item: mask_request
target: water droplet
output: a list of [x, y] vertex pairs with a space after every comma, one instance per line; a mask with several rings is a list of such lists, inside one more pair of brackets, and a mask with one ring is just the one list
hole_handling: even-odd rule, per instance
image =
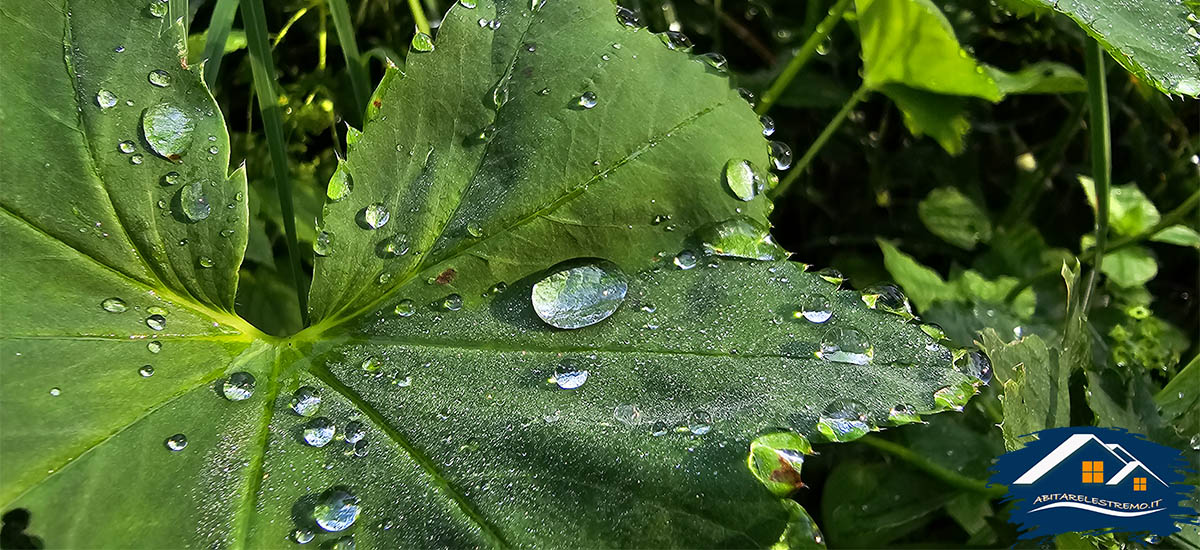
[[369, 205], [362, 210], [361, 215], [365, 228], [373, 230], [378, 229], [387, 224], [390, 219], [390, 213], [382, 203], [377, 202]]
[[771, 117], [765, 115], [760, 117], [760, 121], [763, 127], [763, 136], [768, 137], [774, 134], [776, 128], [775, 123]]
[[160, 87], [168, 87], [171, 83], [171, 75], [166, 71], [159, 68], [148, 73], [148, 81], [155, 86]]
[[685, 35], [682, 32], [669, 30], [658, 35], [661, 41], [671, 50], [690, 51], [693, 46], [692, 41]]
[[628, 277], [616, 264], [603, 260], [579, 260], [565, 262], [551, 269], [550, 273], [533, 286], [531, 299], [535, 311], [542, 320], [554, 327], [566, 329], [577, 329], [595, 324], [611, 316], [619, 307], [624, 300], [628, 289]]
[[177, 433], [169, 437], [165, 441], [165, 446], [172, 451], [182, 451], [187, 446], [188, 442], [186, 435], [181, 433]]
[[333, 438], [335, 433], [335, 427], [332, 421], [325, 417], [316, 417], [307, 422], [302, 430], [302, 436], [305, 442], [311, 446], [316, 447], [322, 447], [329, 443]]
[[152, 341], [147, 343], [147, 350], [151, 353], [156, 354], [160, 352], [163, 346], [162, 342], [156, 341]]
[[863, 405], [853, 400], [839, 400], [830, 404], [820, 416], [817, 425], [817, 430], [831, 442], [845, 442], [860, 438], [868, 433], [873, 427]]
[[739, 87], [736, 90], [740, 97], [742, 97], [751, 107], [755, 107], [756, 103], [755, 94], [747, 89]]
[[936, 341], [940, 342], [948, 339], [944, 330], [941, 326], [934, 323], [926, 323], [920, 325], [920, 329]]
[[299, 529], [294, 530], [291, 536], [293, 541], [299, 544], [306, 544], [312, 541], [315, 537], [315, 533], [309, 529], [297, 528]]
[[797, 489], [805, 486], [800, 477], [805, 455], [813, 453], [810, 442], [802, 435], [791, 432], [777, 432], [761, 435], [751, 442], [747, 465], [753, 475], [769, 490], [776, 495], [782, 497]]
[[746, 159], [730, 159], [725, 166], [724, 174], [726, 183], [730, 191], [738, 198], [743, 201], [753, 200], [762, 187], [753, 165]]
[[1194, 450], [1200, 450], [1200, 433], [1196, 433], [1198, 434], [1193, 435], [1189, 441], [1190, 447]]
[[181, 186], [178, 197], [180, 209], [185, 218], [192, 222], [198, 222], [207, 218], [211, 212], [211, 206], [208, 201], [205, 188], [202, 182], [195, 181]]
[[922, 422], [921, 418], [917, 413], [916, 408], [910, 404], [901, 403], [896, 405], [889, 411], [888, 418], [889, 423], [896, 426], [906, 424]]
[[870, 308], [902, 316], [908, 319], [914, 318], [909, 300], [897, 286], [890, 284], [875, 284], [863, 290], [861, 298], [866, 305]]
[[309, 386], [302, 386], [296, 390], [293, 394], [290, 406], [298, 415], [306, 417], [311, 417], [319, 412], [321, 401], [317, 388]]
[[339, 162], [338, 168], [336, 169], [329, 182], [327, 188], [327, 198], [334, 203], [342, 200], [349, 196], [353, 189], [353, 184], [350, 172], [346, 167], [344, 162]]
[[377, 279], [377, 283], [381, 285], [387, 284], [391, 281], [392, 277], [391, 273], [384, 272], [379, 275]]
[[129, 140], [124, 140], [126, 141], [121, 141], [118, 145], [118, 149], [121, 153], [128, 154], [133, 153], [136, 149], [134, 142]]
[[342, 531], [353, 525], [360, 513], [359, 499], [346, 489], [334, 487], [324, 492], [319, 498], [313, 509], [313, 518], [322, 529], [332, 532]]
[[507, 290], [508, 286], [505, 282], [501, 281], [493, 285], [487, 292], [484, 297], [493, 296], [499, 295]]
[[60, 388], [56, 387], [52, 387], [49, 391], [50, 395], [55, 397], [60, 396], [61, 392]]
[[219, 149], [218, 147], [214, 145], [215, 146], [211, 146], [208, 148], [208, 152], [213, 155], [215, 155], [219, 153]]
[[224, 383], [222, 388], [224, 396], [231, 401], [242, 401], [250, 398], [253, 394], [255, 386], [255, 377], [249, 373], [245, 372], [235, 372], [228, 377]]
[[490, 20], [487, 25], [489, 29], [493, 30], [497, 30], [501, 26], [501, 22], [498, 20]]
[[363, 424], [358, 421], [351, 421], [345, 426], [344, 434], [346, 442], [352, 444], [364, 438], [366, 434], [366, 430]]
[[614, 418], [624, 424], [632, 426], [640, 423], [642, 414], [638, 406], [633, 404], [618, 405], [614, 410]]
[[365, 439], [361, 439], [354, 443], [347, 454], [352, 454], [357, 457], [364, 457], [368, 455], [369, 451], [369, 442]]
[[420, 52], [432, 52], [435, 48], [432, 38], [429, 35], [422, 32], [417, 32], [413, 37], [411, 44], [411, 49]]
[[812, 323], [823, 323], [829, 320], [833, 315], [832, 304], [829, 298], [820, 294], [815, 294], [805, 298], [799, 310], [795, 312], [794, 316], [800, 317]]
[[958, 354], [954, 361], [955, 368], [966, 375], [976, 378], [986, 385], [991, 381], [993, 373], [991, 360], [981, 350], [972, 350]]
[[651, 426], [651, 435], [654, 437], [660, 437], [666, 435], [670, 432], [670, 426], [667, 422], [663, 421], [654, 421]]
[[706, 226], [697, 231], [697, 235], [701, 241], [706, 254], [760, 260], [774, 260], [786, 258], [787, 252], [774, 243], [767, 228], [748, 218], [741, 216]]
[[725, 72], [728, 67], [728, 63], [725, 57], [718, 53], [704, 53], [701, 57], [709, 66], [721, 72]]
[[409, 299], [402, 300], [395, 306], [394, 313], [401, 317], [409, 317], [415, 313], [415, 303]]
[[536, 93], [541, 96], [545, 96], [549, 94], [551, 89], [547, 88], [543, 88]]
[[556, 366], [553, 381], [559, 388], [569, 390], [578, 388], [584, 384], [588, 379], [589, 373], [586, 369], [580, 369], [574, 360], [566, 359]]
[[166, 324], [166, 320], [164, 316], [160, 314], [153, 314], [146, 318], [145, 322], [148, 327], [154, 330], [159, 331], [164, 330]]
[[769, 142], [769, 154], [772, 162], [777, 170], [785, 170], [789, 169], [792, 163], [792, 152], [789, 146], [781, 142], [773, 140]]
[[333, 234], [328, 231], [319, 231], [314, 239], [313, 248], [314, 253], [319, 256], [329, 256], [332, 252], [332, 246]]
[[101, 88], [97, 93], [95, 99], [99, 107], [103, 110], [115, 106], [118, 98], [111, 92]]
[[703, 435], [711, 432], [713, 421], [709, 412], [701, 410], [697, 410], [690, 415], [687, 420], [687, 427], [690, 432], [696, 435]]
[[364, 372], [371, 373], [378, 372], [382, 366], [382, 362], [377, 358], [372, 356], [365, 359], [361, 362], [360, 367]]
[[493, 103], [496, 109], [500, 109], [509, 99], [509, 79], [506, 77], [500, 81], [493, 90]]
[[830, 267], [826, 267], [818, 271], [817, 274], [820, 278], [836, 286], [840, 286], [845, 280], [844, 275], [837, 269]]
[[946, 386], [935, 391], [933, 396], [936, 405], [942, 409], [961, 411], [963, 407], [975, 393], [974, 387], [969, 383], [964, 383], [954, 386]]
[[322, 548], [325, 550], [356, 550], [356, 545], [352, 535], [347, 535], [326, 543]]
[[458, 294], [450, 294], [442, 301], [441, 305], [442, 309], [449, 311], [457, 311], [461, 309], [463, 304], [461, 296]]
[[105, 299], [101, 302], [101, 306], [105, 311], [113, 313], [121, 313], [127, 310], [127, 304], [122, 299], [115, 297]]
[[585, 91], [576, 101], [576, 103], [579, 108], [586, 109], [590, 109], [596, 106], [597, 102], [597, 97], [595, 93], [591, 91]]
[[183, 110], [170, 104], [160, 102], [144, 111], [142, 119], [142, 127], [145, 138], [151, 149], [160, 156], [173, 162], [178, 162], [180, 157], [191, 144], [195, 125], [194, 119]]
[[476, 6], [476, 0], [458, 0], [458, 3], [465, 8], [470, 9], [474, 9]]
[[149, 13], [154, 17], [159, 18], [165, 17], [168, 11], [168, 0], [151, 0], [148, 6]]
[[162, 177], [161, 181], [164, 186], [170, 186], [178, 183], [180, 177], [179, 173], [174, 171], [170, 171]]
[[695, 253], [690, 250], [684, 250], [675, 256], [674, 263], [679, 269], [686, 270], [694, 268], [697, 264], [697, 258]]
[[834, 327], [827, 331], [822, 338], [817, 356], [828, 361], [860, 365], [868, 364], [873, 357], [873, 347], [865, 335], [857, 329], [850, 328]]
[[617, 6], [616, 11], [616, 17], [619, 23], [625, 26], [630, 27], [637, 28], [641, 27], [640, 19], [635, 11], [621, 6]]
[[199, 267], [206, 269], [211, 268], [215, 265], [213, 260], [209, 257], [205, 256], [199, 256], [197, 259], [197, 263]]
[[144, 365], [137, 371], [141, 376], [146, 378], [151, 377], [154, 373], [154, 367], [151, 365]]
[[138, 165], [142, 164], [144, 159], [142, 154], [135, 154], [130, 157], [130, 163], [134, 165]]

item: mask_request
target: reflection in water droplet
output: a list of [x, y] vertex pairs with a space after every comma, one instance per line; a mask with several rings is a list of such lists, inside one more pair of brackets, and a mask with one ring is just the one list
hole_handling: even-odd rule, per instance
[[559, 388], [568, 390], [578, 388], [584, 384], [588, 379], [589, 373], [586, 369], [581, 369], [574, 360], [566, 359], [556, 366], [553, 381]]
[[115, 297], [104, 299], [101, 303], [102, 308], [106, 311], [113, 313], [121, 313], [127, 311], [127, 305], [122, 299]]
[[223, 384], [222, 390], [226, 399], [233, 401], [240, 401], [248, 399], [253, 395], [255, 384], [255, 377], [249, 373], [245, 372], [235, 372], [229, 376]]
[[476, 6], [476, 0], [458, 0], [458, 3], [465, 8], [470, 9], [474, 9]]
[[450, 294], [442, 301], [441, 305], [442, 309], [449, 311], [457, 311], [461, 309], [463, 304], [461, 296], [458, 294]]
[[186, 435], [181, 433], [177, 433], [167, 438], [164, 443], [167, 448], [172, 451], [182, 451], [187, 446], [188, 442]]
[[173, 105], [166, 103], [160, 103], [150, 107], [143, 112], [142, 123], [143, 134], [152, 151], [164, 158], [173, 162], [178, 162], [181, 155], [186, 152], [192, 141], [195, 127], [195, 121], [188, 113]]
[[839, 286], [845, 281], [844, 275], [837, 269], [831, 267], [827, 267], [817, 271], [817, 275], [827, 282]]
[[815, 294], [805, 298], [800, 310], [795, 313], [799, 316], [813, 323], [823, 323], [829, 320], [833, 315], [831, 300], [827, 297], [820, 294]]
[[402, 300], [395, 306], [394, 313], [401, 317], [407, 317], [412, 316], [415, 312], [415, 303], [409, 299]]
[[773, 260], [785, 258], [788, 253], [773, 242], [768, 229], [748, 218], [741, 216], [706, 226], [697, 231], [697, 236], [701, 241], [706, 254], [760, 260]]
[[769, 141], [769, 154], [772, 162], [777, 170], [785, 170], [789, 169], [792, 163], [792, 152], [789, 146], [781, 142], [780, 141]]
[[851, 400], [839, 400], [830, 404], [820, 416], [817, 426], [818, 431], [832, 442], [845, 442], [860, 438], [873, 429], [865, 407], [861, 403]]
[[762, 134], [766, 137], [768, 137], [774, 134], [776, 128], [775, 123], [771, 117], [765, 115], [759, 118], [763, 128]]
[[326, 445], [333, 439], [335, 432], [335, 428], [333, 423], [330, 419], [323, 417], [317, 417], [306, 423], [302, 431], [302, 436], [305, 442], [311, 446], [316, 447], [322, 447]]
[[531, 300], [535, 311], [542, 320], [554, 327], [566, 329], [577, 329], [595, 324], [611, 316], [619, 307], [624, 300], [628, 289], [628, 277], [617, 265], [604, 260], [579, 260], [565, 262], [551, 269], [550, 273], [533, 286]]
[[435, 48], [432, 38], [429, 35], [422, 32], [417, 32], [413, 37], [411, 44], [412, 50], [419, 52], [432, 52]]
[[667, 422], [659, 420], [661, 421], [655, 421], [651, 426], [651, 435], [655, 437], [660, 437], [666, 435], [670, 432], [670, 426]]
[[614, 410], [614, 418], [623, 423], [631, 426], [640, 423], [642, 414], [638, 406], [633, 404], [618, 405]]
[[321, 399], [317, 389], [310, 386], [303, 386], [294, 391], [290, 406], [294, 412], [301, 416], [308, 417], [312, 417], [320, 411]]
[[315, 537], [315, 534], [312, 530], [299, 528], [294, 530], [291, 536], [293, 541], [299, 544], [306, 544], [312, 541]]
[[725, 57], [718, 53], [704, 53], [701, 57], [709, 66], [719, 71], [723, 72], [727, 71], [728, 63]]
[[964, 353], [960, 352], [954, 359], [954, 365], [956, 369], [965, 374], [981, 381], [984, 385], [989, 384], [992, 378], [992, 364], [989, 358], [982, 351], [976, 350], [971, 350]]
[[870, 308], [895, 314], [910, 319], [914, 318], [911, 306], [907, 298], [901, 290], [893, 284], [874, 284], [862, 291], [861, 299]]
[[178, 183], [180, 176], [179, 172], [173, 171], [165, 173], [161, 180], [163, 185], [170, 186]]
[[137, 371], [141, 376], [146, 378], [151, 377], [154, 373], [154, 367], [151, 365], [144, 365]]
[[684, 250], [675, 256], [673, 263], [680, 269], [687, 270], [694, 268], [697, 264], [697, 258], [695, 253], [690, 250]]
[[119, 142], [118, 146], [118, 150], [122, 153], [128, 154], [133, 153], [136, 149], [134, 142], [127, 140]]
[[60, 396], [61, 392], [60, 388], [56, 387], [52, 387], [49, 391], [50, 395], [55, 397]]
[[709, 412], [701, 410], [697, 410], [690, 415], [687, 420], [687, 427], [694, 435], [703, 435], [711, 432], [713, 421]]
[[636, 28], [641, 27], [640, 19], [637, 14], [637, 13], [627, 8], [621, 6], [617, 6], [616, 11], [617, 20], [624, 26]]
[[199, 256], [197, 259], [197, 263], [199, 267], [207, 269], [207, 268], [211, 268], [215, 265], [213, 260], [206, 256]]
[[749, 470], [765, 487], [777, 496], [785, 496], [795, 490], [805, 486], [800, 477], [805, 455], [813, 453], [810, 442], [802, 435], [791, 432], [775, 432], [762, 435], [751, 442], [747, 463]]
[[154, 17], [159, 18], [165, 17], [168, 11], [168, 0], [151, 0], [148, 6], [149, 13]]
[[202, 182], [196, 181], [181, 186], [178, 196], [180, 209], [183, 215], [188, 220], [192, 222], [198, 222], [207, 219], [211, 212], [211, 206], [208, 201], [207, 192]]
[[745, 201], [753, 200], [760, 189], [758, 184], [754, 168], [748, 159], [731, 159], [725, 165], [724, 174], [726, 183], [730, 191], [739, 199]]
[[148, 81], [152, 84], [158, 87], [168, 87], [171, 83], [171, 76], [166, 70], [157, 69], [148, 73]]
[[329, 182], [327, 188], [327, 198], [334, 203], [342, 200], [349, 196], [353, 189], [353, 184], [351, 174], [344, 162], [339, 162], [338, 168], [336, 169]]
[[591, 91], [586, 91], [576, 100], [577, 106], [583, 109], [591, 109], [597, 105], [597, 97], [595, 93]]
[[135, 154], [130, 157], [130, 163], [134, 165], [139, 165], [143, 163], [144, 159], [143, 155], [139, 154]]
[[382, 361], [373, 356], [365, 359], [361, 362], [360, 367], [364, 372], [371, 373], [378, 372], [382, 367]]
[[332, 242], [333, 236], [331, 232], [327, 231], [319, 231], [316, 236], [313, 243], [313, 250], [316, 255], [321, 256], [329, 256], [332, 252]]
[[917, 413], [915, 407], [910, 404], [903, 403], [895, 405], [889, 412], [888, 420], [891, 425], [899, 425], [922, 422], [921, 418]]
[[693, 46], [692, 41], [682, 32], [669, 30], [658, 35], [661, 41], [671, 50], [690, 51]]
[[345, 441], [352, 444], [364, 438], [366, 434], [366, 430], [363, 424], [358, 421], [350, 421], [346, 426], [344, 432]]
[[366, 228], [373, 230], [378, 229], [387, 224], [390, 219], [390, 211], [381, 203], [377, 202], [369, 205], [363, 209], [361, 215]]
[[163, 346], [162, 342], [156, 341], [152, 341], [147, 343], [147, 348], [149, 352], [156, 354], [160, 352]]
[[828, 330], [822, 338], [817, 356], [828, 361], [860, 365], [868, 364], [872, 359], [874, 352], [873, 347], [865, 335], [856, 329], [850, 328], [835, 327]]
[[104, 89], [102, 89], [97, 92], [95, 100], [98, 106], [103, 110], [116, 106], [117, 98], [113, 93]]
[[313, 509], [313, 518], [322, 529], [332, 532], [342, 531], [350, 527], [358, 518], [360, 511], [359, 499], [346, 489], [335, 487], [322, 493]]
[[159, 314], [153, 314], [146, 318], [145, 322], [148, 327], [159, 332], [165, 328], [166, 320], [164, 316]]

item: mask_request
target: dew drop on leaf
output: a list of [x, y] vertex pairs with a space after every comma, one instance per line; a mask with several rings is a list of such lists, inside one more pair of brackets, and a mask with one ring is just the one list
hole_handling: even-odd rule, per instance
[[321, 399], [317, 389], [310, 386], [303, 386], [294, 391], [290, 405], [293, 411], [301, 416], [308, 417], [314, 416], [320, 410]]
[[183, 110], [173, 105], [166, 103], [159, 103], [147, 109], [143, 112], [142, 123], [143, 133], [147, 142], [155, 153], [175, 163], [191, 144], [195, 125], [194, 119]]
[[166, 70], [159, 69], [148, 72], [148, 81], [153, 85], [159, 87], [168, 87], [171, 83], [171, 76]]
[[344, 165], [344, 163], [340, 163], [332, 176], [327, 188], [327, 198], [334, 203], [342, 200], [349, 196], [353, 189], [353, 184], [350, 172]]
[[179, 200], [179, 207], [182, 214], [188, 221], [197, 222], [207, 219], [211, 212], [211, 206], [209, 203], [205, 188], [202, 182], [195, 181], [181, 186], [178, 196]]
[[168, 11], [168, 0], [151, 0], [148, 6], [149, 13], [154, 17], [159, 18], [165, 17]]
[[823, 435], [832, 442], [845, 442], [858, 439], [873, 429], [865, 408], [861, 403], [851, 400], [838, 400], [829, 405], [820, 416], [817, 425], [817, 431]]
[[395, 306], [394, 313], [401, 317], [411, 317], [415, 312], [415, 303], [409, 299], [402, 300]]
[[551, 269], [550, 273], [533, 286], [531, 298], [534, 310], [541, 319], [552, 326], [565, 329], [577, 329], [595, 324], [611, 316], [619, 307], [624, 300], [628, 289], [628, 276], [613, 263], [603, 260], [579, 260], [565, 262]]
[[826, 267], [817, 271], [817, 275], [822, 279], [836, 286], [840, 286], [845, 280], [844, 275], [837, 269], [830, 267]]
[[785, 258], [788, 253], [773, 242], [768, 229], [748, 218], [739, 216], [731, 219], [709, 225], [699, 230], [697, 233], [706, 254], [760, 260], [775, 260]]
[[390, 213], [382, 203], [377, 202], [369, 205], [362, 210], [361, 215], [364, 228], [372, 230], [378, 229], [387, 224], [390, 219]]
[[307, 444], [314, 447], [322, 447], [328, 444], [333, 439], [335, 432], [335, 427], [332, 421], [325, 417], [318, 417], [312, 419], [306, 423], [302, 430], [302, 437]]
[[954, 364], [957, 370], [965, 374], [981, 381], [985, 385], [991, 382], [992, 376], [992, 364], [989, 358], [982, 352], [978, 350], [971, 350], [960, 354], [955, 359]]
[[872, 285], [862, 291], [861, 299], [870, 308], [895, 314], [910, 319], [914, 317], [909, 301], [902, 291], [895, 285], [885, 283]]
[[831, 300], [827, 297], [820, 294], [815, 294], [805, 298], [800, 309], [796, 312], [797, 316], [813, 323], [823, 323], [829, 320], [833, 315]]
[[378, 372], [382, 366], [382, 362], [377, 358], [372, 356], [365, 359], [361, 362], [360, 367], [364, 372], [371, 373]]
[[332, 252], [332, 246], [333, 234], [328, 231], [319, 231], [316, 236], [313, 243], [313, 250], [316, 255], [321, 256], [329, 256]]
[[113, 313], [121, 313], [127, 311], [127, 304], [122, 299], [115, 297], [105, 299], [101, 302], [101, 306], [105, 311]]
[[117, 97], [111, 92], [105, 89], [101, 89], [97, 92], [95, 100], [99, 107], [103, 110], [113, 107], [117, 101]]
[[614, 418], [620, 422], [632, 426], [640, 423], [642, 414], [638, 406], [633, 404], [624, 404], [617, 406], [614, 410]]
[[617, 6], [616, 11], [616, 17], [619, 23], [625, 26], [635, 28], [641, 27], [640, 19], [635, 11], [621, 6]]
[[469, 9], [474, 9], [476, 6], [476, 0], [458, 0], [458, 3], [463, 7]]
[[756, 181], [756, 172], [750, 161], [742, 159], [731, 159], [725, 165], [724, 178], [729, 189], [737, 198], [743, 201], [753, 200], [759, 190], [759, 185]]
[[346, 442], [352, 444], [364, 438], [366, 434], [365, 426], [360, 421], [351, 421], [345, 426], [344, 434]]
[[662, 42], [671, 50], [690, 51], [693, 46], [692, 41], [682, 32], [669, 30], [658, 35]]
[[180, 176], [178, 172], [174, 171], [170, 171], [165, 174], [162, 178], [162, 184], [166, 186], [170, 186], [178, 183]]
[[146, 378], [151, 377], [154, 373], [154, 367], [151, 365], [144, 365], [137, 371], [141, 376]]
[[151, 353], [157, 354], [162, 350], [163, 344], [158, 341], [152, 341], [147, 343], [147, 350]]
[[792, 163], [792, 152], [789, 146], [781, 142], [773, 140], [769, 142], [769, 154], [772, 162], [777, 170], [785, 170], [789, 169]]
[[567, 359], [556, 365], [553, 381], [560, 389], [566, 389], [568, 390], [580, 388], [588, 379], [589, 373], [586, 369], [579, 368], [579, 366], [574, 360]]
[[359, 499], [347, 490], [343, 488], [332, 488], [321, 494], [313, 508], [313, 519], [322, 529], [332, 532], [342, 531], [353, 525], [360, 513]]
[[591, 91], [586, 91], [577, 98], [576, 103], [577, 106], [582, 109], [591, 109], [597, 105], [597, 97], [595, 93]]
[[718, 53], [706, 53], [701, 55], [701, 58], [711, 67], [721, 72], [726, 72], [728, 65], [727, 59], [722, 55]]
[[312, 541], [315, 537], [315, 533], [309, 529], [295, 529], [291, 536], [293, 541], [299, 544], [306, 544]]
[[651, 424], [651, 435], [654, 437], [660, 437], [666, 435], [670, 432], [670, 426], [667, 422], [663, 421], [656, 421]]
[[675, 256], [673, 262], [675, 266], [682, 270], [688, 270], [694, 268], [697, 264], [698, 261], [695, 253], [690, 250], [684, 250]]
[[168, 450], [179, 452], [183, 450], [187, 446], [188, 442], [186, 435], [181, 433], [177, 433], [167, 438], [164, 443]]
[[763, 128], [762, 134], [766, 137], [768, 137], [774, 134], [776, 128], [775, 123], [771, 117], [765, 115], [759, 118]]
[[235, 372], [228, 377], [223, 384], [222, 391], [225, 398], [231, 401], [240, 401], [248, 399], [252, 396], [255, 388], [255, 377], [249, 373], [245, 372]]
[[197, 263], [199, 267], [206, 269], [211, 268], [215, 265], [213, 260], [207, 256], [199, 256], [197, 259]]
[[696, 435], [704, 435], [711, 431], [713, 423], [711, 414], [706, 411], [698, 410], [689, 415], [687, 422], [687, 427], [690, 432]]
[[164, 316], [160, 314], [153, 314], [146, 318], [145, 322], [148, 327], [154, 330], [159, 331], [164, 330], [166, 324], [166, 320]]
[[913, 405], [905, 403], [895, 405], [889, 412], [888, 421], [893, 425], [900, 425], [921, 422], [921, 417], [917, 414], [916, 409]]
[[135, 154], [130, 157], [130, 163], [134, 165], [138, 165], [142, 164], [144, 159], [142, 154]]
[[49, 390], [49, 394], [54, 397], [60, 396], [61, 392], [60, 388], [56, 387], [53, 387]]
[[442, 301], [441, 305], [442, 309], [449, 311], [457, 311], [461, 309], [463, 304], [461, 296], [458, 294], [450, 294]]
[[435, 48], [432, 38], [429, 35], [422, 32], [417, 32], [413, 37], [411, 44], [412, 50], [419, 52], [432, 52]]
[[820, 343], [820, 349], [817, 353], [818, 357], [833, 362], [860, 365], [868, 364], [873, 357], [874, 349], [867, 337], [860, 331], [854, 328], [832, 327], [823, 336]]
[[136, 149], [134, 142], [129, 140], [124, 140], [126, 141], [121, 141], [118, 145], [118, 149], [121, 153], [128, 154], [133, 153]]

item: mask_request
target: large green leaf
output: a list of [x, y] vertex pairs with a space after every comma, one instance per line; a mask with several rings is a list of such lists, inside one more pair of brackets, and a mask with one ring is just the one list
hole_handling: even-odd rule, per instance
[[[837, 441], [963, 404], [979, 381], [952, 368], [954, 352], [886, 308], [793, 263], [704, 256], [699, 251], [770, 258], [782, 253], [765, 234], [766, 199], [740, 200], [727, 187], [725, 167], [730, 158], [767, 166], [767, 145], [752, 111], [708, 64], [667, 48], [649, 32], [619, 25], [609, 1], [455, 5], [441, 26], [434, 52], [410, 54], [405, 76], [389, 72], [332, 188], [350, 181], [354, 190], [324, 210], [325, 251], [312, 297], [318, 324], [288, 338], [268, 337], [231, 312], [247, 233], [244, 178], [227, 175], [226, 134], [215, 104], [194, 69], [182, 68], [181, 31], [142, 0], [76, 1], [64, 7], [39, 2], [5, 5], [1, 127], [9, 144], [0, 154], [8, 169], [0, 200], [3, 246], [0, 264], [0, 351], [3, 355], [0, 503], [32, 513], [29, 532], [54, 547], [280, 547], [297, 531], [313, 530], [321, 546], [351, 535], [359, 547], [502, 546], [761, 546], [818, 539], [806, 516], [762, 487], [745, 465], [750, 442], [762, 433], [783, 430]], [[560, 260], [587, 258], [625, 283], [613, 317], [577, 330], [554, 329], [531, 304], [532, 287]], [[567, 305], [589, 298], [587, 280], [558, 294], [539, 287], [538, 296]], [[338, 435], [321, 448], [304, 443], [314, 421]], [[296, 391], [320, 396], [319, 411], [296, 407]], [[397, 257], [387, 245], [403, 230], [411, 250]], [[166, 118], [173, 131], [143, 125], [144, 113]], [[497, 111], [492, 90], [506, 80], [509, 99]], [[571, 108], [585, 91], [597, 95], [593, 109]], [[337, 532], [332, 511], [358, 520]], [[151, 84], [155, 69], [170, 73], [169, 86]], [[133, 140], [142, 163], [118, 147]], [[360, 515], [338, 493], [353, 493]], [[491, 123], [491, 140], [472, 142]]]

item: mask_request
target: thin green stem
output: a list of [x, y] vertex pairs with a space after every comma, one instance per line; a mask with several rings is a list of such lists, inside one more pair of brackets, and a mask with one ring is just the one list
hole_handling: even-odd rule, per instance
[[286, 36], [293, 25], [301, 19], [304, 15], [308, 13], [309, 7], [303, 7], [296, 11], [285, 23], [277, 33], [271, 44], [273, 50]]
[[408, 5], [418, 31], [427, 34], [431, 34], [431, 27], [420, 3], [420, 0], [408, 0]]
[[1087, 47], [1085, 55], [1088, 88], [1089, 128], [1091, 135], [1091, 150], [1092, 176], [1094, 181], [1097, 206], [1095, 231], [1096, 237], [1093, 267], [1082, 304], [1082, 313], [1086, 315], [1096, 283], [1102, 260], [1106, 248], [1109, 217], [1109, 194], [1111, 174], [1111, 148], [1110, 125], [1106, 83], [1105, 54], [1099, 43], [1091, 39], [1087, 39]]
[[805, 170], [815, 156], [839, 127], [847, 116], [871, 91], [864, 85], [857, 89], [822, 131], [799, 160], [791, 169], [790, 173], [770, 193], [772, 198], [782, 196], [787, 189]]
[[211, 87], [216, 83], [225, 50], [225, 45], [238, 9], [238, 0], [217, 0], [210, 20], [203, 54], [203, 58], [206, 60], [203, 73], [205, 82]]
[[308, 310], [307, 305], [308, 281], [301, 267], [289, 169], [281, 118], [276, 92], [274, 88], [275, 70], [269, 46], [265, 15], [262, 0], [240, 0], [242, 18], [246, 28], [255, 92], [262, 117], [272, 163], [275, 184], [282, 213], [287, 244], [288, 258], [296, 287], [302, 321], [308, 325]]
[[763, 94], [755, 111], [760, 115], [766, 114], [791, 83], [822, 42], [827, 38], [842, 18], [843, 14], [850, 4], [852, 0], [839, 0], [829, 11], [825, 18], [817, 25], [815, 30], [800, 47], [784, 69], [768, 89]]
[[366, 71], [366, 67], [361, 58], [354, 34], [354, 30], [346, 0], [328, 0], [329, 9], [345, 60], [350, 78], [355, 102], [353, 106], [355, 114], [352, 120], [357, 121], [365, 112], [370, 92]]
[[1008, 492], [1006, 487], [998, 485], [989, 487], [987, 482], [968, 477], [946, 468], [933, 462], [921, 455], [893, 442], [871, 435], [867, 435], [857, 440], [869, 446], [900, 459], [912, 466], [924, 472], [954, 488], [985, 495], [991, 498], [998, 498], [1003, 496]]

